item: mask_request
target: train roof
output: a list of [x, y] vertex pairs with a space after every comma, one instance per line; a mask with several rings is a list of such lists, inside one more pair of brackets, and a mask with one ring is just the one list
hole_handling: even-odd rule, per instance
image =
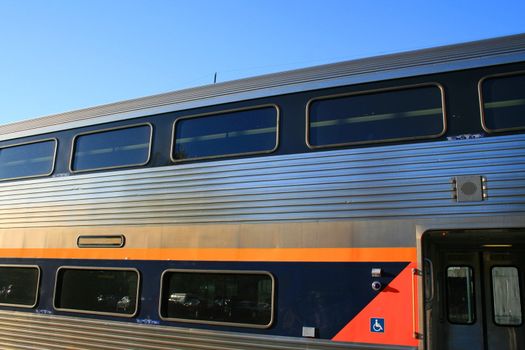
[[315, 89], [406, 77], [487, 66], [525, 61], [525, 33], [509, 36], [451, 45], [353, 60], [242, 79], [192, 88], [119, 102], [17, 122], [0, 126], [0, 140], [8, 139], [96, 124], [139, 117], [149, 115], [256, 98]]

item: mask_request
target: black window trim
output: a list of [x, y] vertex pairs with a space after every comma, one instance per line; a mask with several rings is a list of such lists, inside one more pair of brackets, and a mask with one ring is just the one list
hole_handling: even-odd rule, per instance
[[[172, 321], [188, 323], [223, 326], [230, 326], [247, 328], [268, 329], [274, 324], [275, 304], [275, 278], [269, 271], [255, 270], [217, 270], [195, 269], [167, 269], [162, 272], [160, 283], [160, 290], [158, 306], [158, 313], [161, 320], [166, 321]], [[178, 318], [164, 317], [162, 314], [162, 307], [164, 302], [163, 297], [164, 278], [166, 273], [176, 272], [202, 274], [229, 274], [236, 275], [240, 274], [253, 275], [265, 275], [270, 277], [272, 283], [271, 298], [271, 304], [270, 319], [268, 323], [264, 325], [245, 323], [198, 320], [192, 319]]]
[[[97, 266], [61, 266], [57, 268], [55, 278], [55, 283], [53, 293], [53, 308], [58, 311], [72, 312], [77, 313], [97, 315], [113, 316], [118, 317], [128, 318], [132, 318], [136, 316], [139, 310], [139, 306], [141, 283], [141, 275], [138, 269], [134, 268], [103, 267]], [[56, 306], [56, 301], [59, 277], [60, 270], [67, 270], [85, 270], [108, 271], [124, 271], [135, 272], [137, 275], [137, 290], [135, 298], [135, 305], [134, 312], [130, 314], [94, 311], [78, 309], [60, 308]]]
[[[267, 103], [269, 104], [264, 104], [246, 107], [222, 110], [205, 113], [182, 116], [175, 119], [172, 126], [172, 131], [170, 153], [170, 158], [173, 164], [174, 163], [188, 162], [197, 160], [210, 159], [226, 158], [259, 154], [269, 154], [275, 152], [279, 146], [280, 138], [280, 109], [278, 105], [273, 103]], [[219, 116], [224, 114], [254, 110], [258, 109], [269, 108], [269, 107], [274, 108], [276, 112], [276, 120], [275, 145], [272, 149], [261, 151], [246, 152], [226, 154], [198, 157], [183, 159], [175, 159], [173, 156], [176, 138], [176, 126], [179, 121], [195, 118], [214, 116], [214, 115]]]
[[8, 148], [26, 145], [51, 141], [54, 141], [54, 148], [52, 162], [50, 171], [48, 173], [26, 176], [21, 176], [6, 178], [0, 178], [0, 181], [7, 181], [17, 179], [25, 179], [50, 176], [54, 172], [55, 168], [58, 148], [58, 138], [47, 138], [45, 139], [41, 139], [32, 141], [24, 142], [13, 144], [2, 146], [1, 145], [0, 150]]
[[[126, 168], [130, 167], [141, 166], [148, 164], [151, 158], [153, 138], [153, 124], [149, 122], [140, 123], [107, 128], [93, 130], [76, 134], [72, 139], [71, 148], [69, 163], [69, 170], [72, 174], [95, 171], [100, 170], [104, 170]], [[141, 163], [120, 165], [118, 166], [113, 166], [93, 168], [78, 170], [73, 170], [73, 161], [75, 153], [75, 149], [76, 141], [78, 137], [88, 135], [101, 133], [110, 131], [128, 129], [142, 126], [148, 126], [150, 130], [148, 153], [147, 159]]]
[[8, 267], [15, 268], [28, 268], [37, 269], [38, 273], [37, 281], [34, 303], [31, 305], [20, 304], [4, 303], [0, 303], [0, 306], [4, 306], [22, 308], [31, 309], [36, 307], [38, 303], [39, 297], [40, 287], [41, 271], [40, 266], [36, 265], [11, 264], [0, 264], [0, 268]]
[[[356, 145], [380, 144], [389, 142], [406, 141], [437, 138], [442, 136], [446, 133], [447, 129], [445, 89], [442, 84], [435, 82], [427, 82], [416, 84], [399, 86], [358, 91], [354, 92], [329, 95], [315, 97], [308, 100], [305, 109], [306, 120], [305, 129], [305, 140], [307, 147], [313, 150], [316, 149], [331, 148]], [[405, 90], [428, 87], [433, 87], [431, 86], [439, 88], [441, 96], [441, 104], [443, 128], [440, 133], [433, 135], [395, 138], [369, 141], [361, 141], [315, 146], [310, 143], [310, 106], [313, 102], [321, 100], [352, 96], [365, 95], [377, 93], [396, 91]]]
[[499, 78], [510, 77], [520, 75], [525, 75], [525, 71], [521, 70], [521, 71], [508, 72], [488, 75], [481, 78], [478, 83], [478, 93], [480, 113], [481, 124], [484, 131], [488, 133], [495, 133], [511, 131], [524, 130], [525, 126], [519, 127], [508, 128], [498, 129], [491, 129], [487, 127], [485, 119], [485, 115], [483, 95], [483, 89], [482, 85], [486, 80], [494, 78]]

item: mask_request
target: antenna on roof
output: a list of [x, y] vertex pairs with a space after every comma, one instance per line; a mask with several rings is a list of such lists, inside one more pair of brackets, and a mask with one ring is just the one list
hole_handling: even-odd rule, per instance
[[213, 83], [215, 84], [217, 80], [217, 72], [215, 72], [214, 77], [214, 82]]

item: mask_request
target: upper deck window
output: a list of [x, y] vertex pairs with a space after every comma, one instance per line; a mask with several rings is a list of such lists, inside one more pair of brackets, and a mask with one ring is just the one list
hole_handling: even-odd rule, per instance
[[509, 76], [489, 77], [481, 81], [479, 85], [481, 106], [482, 122], [486, 131], [503, 131], [520, 129], [525, 128], [525, 73], [520, 74]]
[[77, 135], [74, 140], [74, 143], [71, 164], [71, 171], [82, 171], [138, 165], [144, 165], [149, 161], [151, 145], [152, 126], [149, 124], [98, 131]]
[[331, 96], [318, 98], [309, 102], [307, 109], [307, 118], [308, 122], [307, 139], [309, 146], [313, 148], [331, 146], [335, 146], [438, 137], [445, 132], [445, 124], [442, 88], [436, 84], [416, 87], [409, 87], [395, 90], [377, 91], [348, 95]]
[[174, 138], [172, 154], [172, 160], [177, 161], [228, 156], [234, 155], [270, 152], [276, 149], [278, 140], [278, 110], [276, 106], [262, 106], [249, 109], [179, 118], [174, 125]]
[[56, 150], [56, 139], [36, 142], [4, 147], [0, 148], [0, 180], [31, 177], [51, 174], [53, 170]]

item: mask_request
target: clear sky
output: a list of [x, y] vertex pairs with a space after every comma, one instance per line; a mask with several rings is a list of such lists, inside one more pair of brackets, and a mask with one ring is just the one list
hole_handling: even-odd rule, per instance
[[0, 0], [0, 124], [212, 83], [214, 73], [218, 72], [218, 81], [226, 81], [268, 73], [370, 56], [482, 39], [525, 32], [525, 0], [468, 0], [394, 0], [359, 1], [355, 0], [58, 0]]

